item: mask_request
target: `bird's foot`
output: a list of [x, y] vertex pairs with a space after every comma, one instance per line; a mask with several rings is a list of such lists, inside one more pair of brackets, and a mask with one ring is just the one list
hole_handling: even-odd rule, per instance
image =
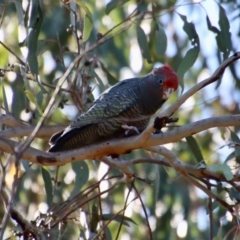
[[166, 117], [164, 117], [160, 118], [156, 117], [154, 123], [154, 128], [156, 129], [155, 133], [161, 133], [161, 129], [167, 125], [169, 123], [173, 123], [178, 121], [178, 118]]
[[133, 126], [129, 126], [125, 124], [120, 126], [127, 131], [125, 131], [125, 134], [126, 136], [130, 134], [128, 133], [132, 131], [139, 135], [140, 134], [139, 130], [135, 127]]

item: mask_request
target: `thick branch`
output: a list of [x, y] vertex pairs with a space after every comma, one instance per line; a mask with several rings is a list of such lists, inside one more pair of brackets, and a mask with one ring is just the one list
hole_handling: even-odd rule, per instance
[[[36, 126], [27, 126], [26, 124], [26, 126], [14, 128], [8, 129], [1, 131], [1, 137], [7, 138], [20, 137], [29, 136], [27, 135], [31, 134], [35, 127]], [[53, 134], [64, 129], [67, 126], [60, 125], [62, 126], [57, 125], [59, 126], [42, 126], [36, 134], [36, 136], [35, 137], [48, 140]]]
[[[151, 135], [149, 139], [143, 144], [136, 141], [138, 136], [121, 139], [120, 140], [116, 139], [111, 141], [107, 141], [99, 144], [93, 145], [70, 151], [55, 153], [47, 153], [30, 147], [26, 149], [23, 153], [23, 158], [30, 162], [37, 163], [44, 165], [60, 165], [80, 160], [89, 159], [94, 159], [99, 158], [103, 156], [115, 154], [122, 154], [135, 149], [144, 148], [159, 145], [161, 145], [172, 142], [177, 142], [182, 139], [186, 137], [208, 129], [214, 127], [240, 126], [240, 115], [234, 115], [232, 116], [220, 117], [216, 117], [202, 120], [180, 127], [164, 133]], [[0, 137], [0, 150], [9, 153], [13, 153], [13, 149], [18, 143], [8, 139]]]

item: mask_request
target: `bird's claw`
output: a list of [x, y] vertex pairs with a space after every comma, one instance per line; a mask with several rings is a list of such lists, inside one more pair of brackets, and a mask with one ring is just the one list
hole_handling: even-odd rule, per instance
[[178, 118], [166, 117], [161, 117], [163, 118], [156, 117], [154, 123], [154, 128], [156, 129], [155, 133], [160, 133], [162, 128], [166, 126], [166, 124], [171, 123], [177, 122], [178, 120]]
[[130, 131], [134, 131], [135, 132], [139, 135], [140, 134], [139, 130], [135, 127], [133, 126], [129, 126], [125, 124], [124, 124], [120, 126], [122, 127], [122, 128], [126, 130], [125, 133], [126, 137], [128, 135]]

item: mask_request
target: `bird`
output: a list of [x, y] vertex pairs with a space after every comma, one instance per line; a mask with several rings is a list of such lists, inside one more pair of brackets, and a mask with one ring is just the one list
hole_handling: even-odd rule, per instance
[[168, 65], [164, 65], [158, 68], [155, 68], [148, 74], [142, 77], [137, 77], [123, 80], [103, 92], [91, 105], [86, 112], [76, 117], [66, 129], [56, 133], [51, 137], [49, 142], [51, 146], [48, 152], [58, 152], [76, 149], [93, 144], [109, 140], [121, 138], [141, 133], [146, 127], [150, 118], [166, 101], [169, 97], [171, 93], [177, 90], [179, 83], [178, 75]]

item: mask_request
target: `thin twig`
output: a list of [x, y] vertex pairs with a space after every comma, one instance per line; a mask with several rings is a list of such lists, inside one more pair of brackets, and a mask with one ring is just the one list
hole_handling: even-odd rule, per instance
[[130, 194], [132, 190], [134, 182], [135, 181], [133, 181], [130, 186], [129, 190], [128, 191], [127, 197], [126, 197], [123, 210], [122, 215], [122, 216], [119, 228], [118, 229], [115, 239], [117, 240], [120, 234], [121, 229], [123, 224], [124, 219], [125, 211], [127, 207], [127, 203], [130, 196]]
[[25, 66], [26, 65], [24, 61], [20, 58], [8, 47], [1, 41], [0, 40], [0, 44], [6, 49], [8, 50], [6, 51], [8, 51], [16, 57], [21, 64]]
[[145, 220], [146, 218], [147, 225], [149, 232], [149, 239], [152, 240], [153, 240], [152, 232], [148, 219], [148, 215], [144, 204], [140, 194], [137, 189], [135, 185], [133, 185], [134, 190], [135, 190], [140, 201], [145, 215]]
[[[213, 208], [212, 203], [212, 199], [209, 195], [208, 202], [209, 218], [210, 226], [209, 230], [210, 240], [212, 240], [214, 236], [213, 235]], [[211, 187], [210, 185], [206, 185], [208, 186], [208, 190], [211, 191]]]
[[[23, 218], [22, 214], [20, 214], [13, 206], [10, 212], [9, 211], [9, 216], [13, 219], [20, 225], [22, 229], [27, 235], [32, 234], [33, 237], [36, 237], [39, 231], [39, 228], [31, 224], [27, 220]], [[3, 200], [3, 202], [6, 209], [9, 204], [9, 200], [10, 201], [7, 195], [7, 194], [4, 189], [1, 189], [0, 195]], [[1, 226], [0, 238], [1, 240], [3, 236], [2, 237], [1, 233], [3, 234], [4, 232], [3, 223]]]
[[[115, 218], [121, 214], [121, 212], [125, 210], [126, 209], [122, 209], [119, 211], [105, 223], [103, 227], [98, 233], [92, 240], [96, 240], [99, 235], [100, 235], [101, 231], [109, 225], [111, 221], [115, 219]], [[126, 208], [134, 201], [138, 198], [136, 197], [132, 199], [126, 206]]]

